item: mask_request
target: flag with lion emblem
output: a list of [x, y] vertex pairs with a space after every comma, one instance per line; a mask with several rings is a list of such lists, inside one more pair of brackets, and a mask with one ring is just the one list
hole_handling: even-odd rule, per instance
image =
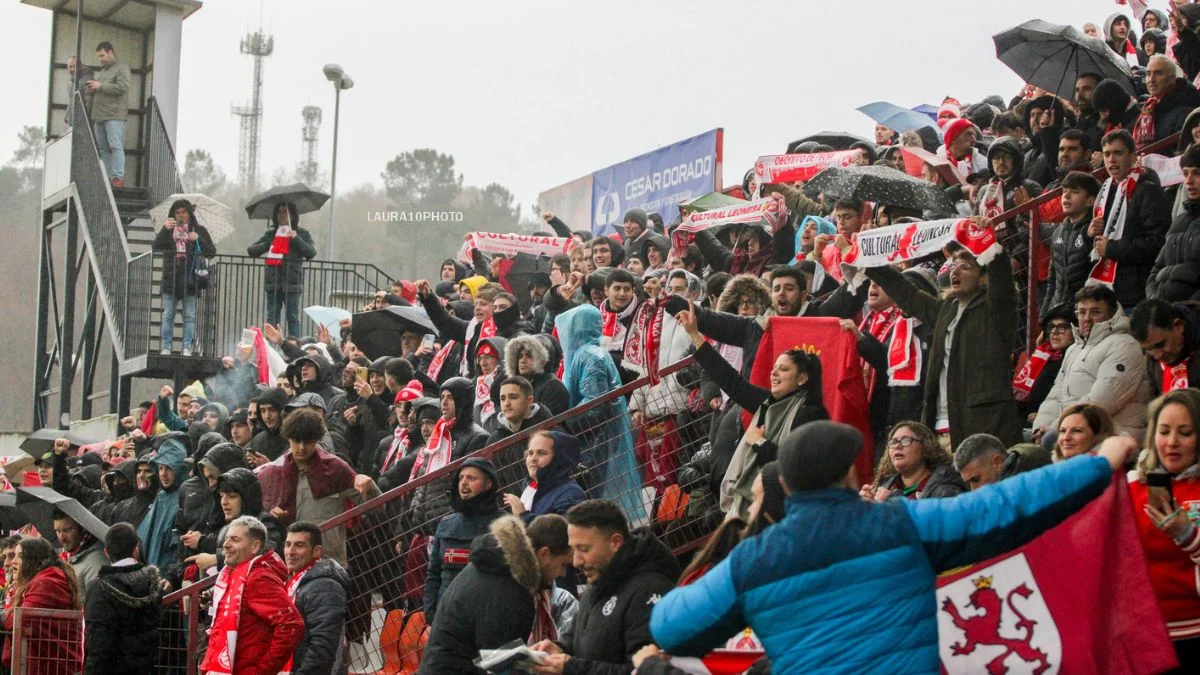
[[942, 671], [948, 675], [974, 673], [993, 675], [1024, 673], [1044, 675], [1088, 673], [1133, 674], [1162, 672], [1176, 666], [1174, 651], [1152, 591], [1124, 477], [1118, 476], [1104, 494], [1071, 518], [1019, 549], [976, 565], [941, 575], [937, 590], [939, 645]]

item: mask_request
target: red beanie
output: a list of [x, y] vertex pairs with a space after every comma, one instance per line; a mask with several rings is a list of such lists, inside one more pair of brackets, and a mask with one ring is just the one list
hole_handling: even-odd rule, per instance
[[415, 400], [423, 396], [423, 386], [420, 381], [413, 379], [395, 395], [394, 404]]
[[962, 118], [958, 118], [951, 121], [947, 124], [944, 130], [944, 145], [948, 151], [956, 138], [966, 130], [974, 128], [974, 125], [966, 119]]

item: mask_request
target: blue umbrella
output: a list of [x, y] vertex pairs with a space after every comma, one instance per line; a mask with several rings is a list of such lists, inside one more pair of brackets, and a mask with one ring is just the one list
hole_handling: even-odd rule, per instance
[[924, 114], [887, 102], [879, 101], [860, 106], [857, 110], [863, 113], [874, 121], [900, 133], [928, 126], [933, 127], [935, 123], [931, 118]]
[[912, 108], [914, 111], [925, 115], [936, 122], [939, 108], [936, 106], [928, 104], [921, 104]]

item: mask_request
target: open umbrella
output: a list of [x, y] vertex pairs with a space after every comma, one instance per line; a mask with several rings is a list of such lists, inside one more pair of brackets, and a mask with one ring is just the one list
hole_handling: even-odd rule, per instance
[[884, 101], [879, 101], [860, 106], [857, 110], [863, 113], [874, 121], [895, 131], [902, 133], [906, 131], [935, 126], [935, 122], [926, 115], [910, 109]]
[[15, 492], [11, 491], [0, 492], [0, 532], [6, 534], [10, 532], [15, 531], [28, 524], [29, 520], [21, 509], [17, 505], [17, 496]]
[[816, 175], [806, 186], [838, 198], [870, 201], [889, 206], [916, 209], [953, 210], [953, 206], [939, 187], [886, 166], [871, 165], [859, 167], [831, 167]]
[[328, 194], [314, 190], [301, 183], [296, 183], [287, 185], [273, 187], [251, 198], [245, 207], [248, 215], [251, 219], [271, 219], [276, 205], [281, 202], [290, 202], [296, 205], [298, 213], [302, 214], [319, 210], [330, 197]]
[[0, 466], [8, 477], [12, 478], [18, 476], [29, 467], [34, 464], [35, 458], [22, 450], [18, 450], [14, 453], [9, 455], [0, 456]]
[[420, 334], [437, 333], [436, 329], [423, 308], [398, 306], [390, 306], [384, 309], [353, 314], [351, 329], [354, 344], [369, 358], [374, 359], [384, 356], [401, 356], [401, 338], [405, 330]]
[[171, 205], [177, 200], [184, 199], [193, 204], [193, 211], [196, 221], [207, 229], [214, 243], [219, 241], [232, 234], [234, 229], [231, 210], [224, 204], [206, 195], [198, 194], [173, 194], [150, 210], [150, 218], [156, 227], [161, 226], [166, 219], [173, 215], [169, 211]]
[[529, 289], [535, 276], [539, 274], [545, 276], [547, 280], [550, 269], [548, 258], [538, 257], [524, 253], [518, 253], [512, 259], [511, 264], [506, 264], [501, 267], [499, 278], [500, 283], [517, 298], [522, 314], [528, 313], [532, 304]]
[[830, 146], [836, 150], [847, 150], [853, 143], [861, 142], [873, 145], [869, 140], [861, 136], [842, 131], [823, 131], [794, 141], [788, 145], [787, 152], [791, 154], [796, 146], [806, 142], [814, 142]]
[[336, 340], [341, 340], [341, 329], [339, 323], [342, 319], [351, 318], [352, 314], [350, 311], [336, 307], [328, 307], [316, 305], [304, 308], [305, 314], [317, 324], [325, 327], [330, 334], [330, 337]]
[[998, 59], [1012, 70], [1026, 82], [1069, 100], [1073, 100], [1075, 81], [1080, 74], [1093, 73], [1104, 79], [1114, 79], [1130, 94], [1134, 93], [1131, 81], [1132, 74], [1128, 65], [1099, 38], [1087, 36], [1074, 26], [1053, 24], [1039, 19], [1034, 19], [993, 36]]
[[33, 432], [20, 443], [19, 448], [35, 459], [53, 450], [54, 441], [60, 438], [65, 438], [74, 446], [82, 446], [95, 442], [95, 439], [85, 439], [68, 430], [49, 428], [44, 428]]
[[727, 195], [721, 192], [714, 192], [703, 195], [680, 202], [679, 206], [681, 210], [685, 210], [691, 212], [701, 212], [723, 208], [745, 202], [746, 200]]
[[74, 520], [84, 530], [90, 533], [99, 541], [103, 541], [109, 527], [72, 497], [67, 497], [48, 487], [18, 487], [16, 491], [16, 503], [44, 538], [57, 544], [57, 538], [54, 533], [53, 524], [53, 515], [55, 510], [61, 511]]

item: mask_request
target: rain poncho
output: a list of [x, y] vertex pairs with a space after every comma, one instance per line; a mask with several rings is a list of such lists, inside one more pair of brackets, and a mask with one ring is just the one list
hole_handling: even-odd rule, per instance
[[174, 439], [167, 439], [162, 445], [151, 461], [151, 465], [156, 472], [159, 466], [166, 466], [175, 472], [175, 479], [172, 485], [159, 491], [149, 509], [137, 527], [138, 536], [143, 543], [143, 549], [146, 563], [165, 569], [173, 562], [178, 539], [172, 532], [179, 507], [178, 488], [186, 478], [185, 469], [186, 451], [181, 442]]
[[[619, 503], [634, 524], [644, 521], [646, 514], [639, 473], [635, 461], [633, 438], [625, 397], [616, 398], [566, 422], [567, 428], [581, 441], [583, 463], [589, 467], [590, 496], [608, 499]], [[569, 394], [571, 408], [614, 391], [621, 386], [620, 374], [608, 353], [600, 345], [602, 325], [599, 309], [591, 305], [583, 305], [557, 316], [555, 325], [564, 353], [563, 381]]]

